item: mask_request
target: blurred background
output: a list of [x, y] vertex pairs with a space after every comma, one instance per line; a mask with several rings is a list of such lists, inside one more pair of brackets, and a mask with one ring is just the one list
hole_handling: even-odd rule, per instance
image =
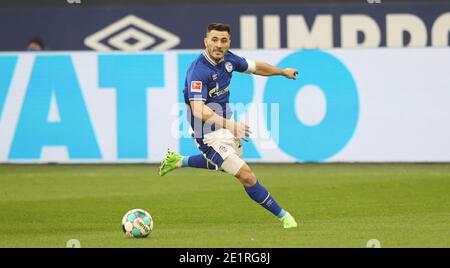
[[[450, 2], [445, 0], [423, 1], [377, 0], [342, 0], [338, 1], [322, 0], [283, 0], [279, 1], [261, 0], [231, 0], [221, 4], [212, 4], [205, 0], [192, 0], [188, 1], [174, 0], [169, 1], [155, 0], [51, 0], [35, 1], [31, 0], [5, 0], [0, 2], [0, 31], [5, 35], [0, 44], [0, 51], [21, 51], [32, 37], [37, 36], [41, 37], [47, 49], [54, 50], [140, 50], [195, 49], [204, 47], [202, 41], [205, 25], [212, 21], [224, 21], [229, 23], [233, 30], [233, 40], [232, 47], [245, 49], [268, 48], [274, 49], [285, 48], [382, 47], [447, 47], [449, 42], [448, 29], [448, 15]], [[117, 40], [120, 33], [130, 38]], [[146, 29], [140, 22], [152, 26]]]
[[243, 156], [251, 162], [450, 162], [450, 80], [447, 73], [450, 68], [450, 1], [410, 1], [364, 0], [330, 1], [287, 0], [273, 1], [231, 0], [221, 4], [212, 4], [207, 1], [111, 0], [67, 0], [19, 1], [5, 0], [0, 2], [0, 30], [2, 37], [0, 44], [0, 94], [0, 162], [158, 162], [168, 147], [187, 155], [198, 152], [187, 133], [182, 93], [185, 71], [202, 50], [206, 27], [209, 22], [228, 22], [232, 29], [232, 50], [247, 58], [266, 61], [274, 65], [295, 67], [300, 70], [300, 80], [290, 82], [274, 77], [269, 78], [243, 75], [235, 72], [231, 101], [244, 107], [235, 111], [235, 118], [241, 120], [253, 116], [250, 123], [256, 131]]

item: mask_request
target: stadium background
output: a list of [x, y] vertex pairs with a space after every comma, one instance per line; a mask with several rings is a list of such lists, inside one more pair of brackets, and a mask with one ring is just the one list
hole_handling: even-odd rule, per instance
[[[205, 1], [115, 1], [19, 1], [0, 1], [0, 111], [0, 204], [1, 228], [10, 232], [1, 234], [0, 247], [63, 247], [68, 239], [76, 238], [86, 247], [365, 247], [368, 240], [376, 238], [386, 247], [449, 247], [450, 184], [450, 79], [447, 73], [450, 68], [450, 3], [446, 1], [276, 1], [229, 1], [222, 5], [211, 5]], [[245, 158], [251, 162], [266, 162], [253, 167], [275, 196], [303, 221], [298, 231], [283, 233], [268, 215], [249, 201], [235, 181], [225, 175], [190, 169], [175, 171], [169, 181], [156, 176], [157, 165], [80, 165], [76, 163], [158, 163], [168, 147], [186, 154], [195, 153], [191, 139], [179, 135], [183, 130], [183, 108], [168, 106], [181, 100], [179, 93], [186, 66], [202, 50], [205, 25], [211, 21], [226, 21], [232, 25], [232, 49], [243, 55], [281, 66], [298, 63], [301, 78], [293, 84], [274, 78], [250, 78], [236, 75], [233, 87], [246, 89], [235, 94], [235, 101], [244, 103], [280, 103], [279, 143], [273, 141], [274, 136], [265, 132], [247, 145]], [[151, 239], [140, 241], [125, 240], [117, 227], [123, 213], [134, 207], [144, 207], [155, 217], [156, 229]], [[32, 36], [41, 36], [46, 46], [46, 52], [25, 52], [26, 43]], [[8, 164], [57, 162], [73, 165], [12, 165]], [[263, 108], [257, 115], [264, 118], [263, 129], [270, 125]], [[217, 190], [210, 180], [217, 175], [221, 190]], [[244, 117], [250, 113], [247, 107], [237, 113]], [[308, 162], [337, 162], [341, 164], [312, 164]], [[379, 164], [358, 164], [354, 162], [375, 162]]]
[[[231, 101], [236, 104], [235, 117], [253, 126], [254, 134], [245, 151], [244, 158], [253, 162], [450, 162], [450, 125], [445, 123], [449, 117], [449, 78], [445, 75], [449, 62], [449, 36], [450, 4], [446, 2], [405, 4], [400, 2], [378, 3], [355, 1], [347, 3], [287, 2], [283, 5], [241, 3], [237, 5], [208, 5], [203, 2], [190, 5], [175, 3], [165, 4], [107, 5], [105, 1], [73, 2], [57, 1], [58, 5], [28, 6], [8, 6], [0, 10], [0, 31], [9, 34], [0, 44], [0, 51], [23, 51], [28, 39], [36, 35], [42, 38], [50, 54], [4, 53], [1, 60], [4, 71], [1, 80], [0, 108], [1, 114], [0, 162], [159, 162], [168, 147], [189, 156], [197, 151], [187, 132], [182, 92], [186, 69], [199, 52], [191, 49], [201, 49], [205, 25], [210, 21], [228, 21], [233, 29], [232, 48], [245, 57], [265, 60], [273, 64], [295, 64], [303, 77], [294, 83], [282, 79], [254, 77], [235, 74]], [[96, 50], [100, 52], [81, 53], [77, 50]], [[105, 53], [119, 50], [128, 51], [122, 54]]]

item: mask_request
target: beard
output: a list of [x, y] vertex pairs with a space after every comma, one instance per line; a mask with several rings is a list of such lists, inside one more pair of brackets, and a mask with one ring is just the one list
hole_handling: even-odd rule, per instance
[[208, 49], [208, 53], [211, 58], [215, 61], [217, 62], [221, 61], [224, 57], [225, 55], [227, 50], [224, 49], [220, 50]]

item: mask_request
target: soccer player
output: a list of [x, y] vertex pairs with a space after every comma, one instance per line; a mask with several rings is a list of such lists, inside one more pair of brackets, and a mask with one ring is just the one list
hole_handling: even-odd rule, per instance
[[248, 73], [265, 76], [281, 75], [289, 79], [296, 79], [298, 71], [292, 68], [281, 69], [263, 62], [247, 60], [234, 54], [229, 50], [231, 39], [230, 28], [228, 24], [218, 23], [210, 23], [207, 28], [206, 36], [204, 42], [206, 49], [191, 65], [187, 72], [184, 89], [184, 96], [188, 112], [188, 119], [192, 128], [194, 141], [202, 154], [190, 156], [182, 156], [175, 152], [169, 151], [161, 164], [159, 174], [163, 176], [174, 169], [182, 167], [189, 167], [222, 170], [236, 177], [242, 183], [247, 194], [256, 202], [279, 218], [284, 228], [290, 228], [297, 227], [297, 223], [290, 213], [281, 208], [264, 186], [259, 183], [256, 176], [250, 167], [242, 158], [242, 144], [240, 140], [248, 141], [247, 137], [251, 134], [249, 126], [231, 119], [232, 113], [229, 107], [229, 86], [233, 71]]

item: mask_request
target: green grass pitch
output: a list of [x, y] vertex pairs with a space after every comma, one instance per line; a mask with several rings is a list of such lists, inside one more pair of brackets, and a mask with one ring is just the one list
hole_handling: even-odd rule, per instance
[[[65, 247], [68, 239], [78, 239], [83, 247], [122, 247], [197, 248], [202, 247], [249, 248], [267, 247], [271, 248], [290, 247], [349, 247], [364, 248], [369, 239], [378, 239], [383, 247], [450, 247], [450, 164], [252, 164], [253, 169], [260, 181], [271, 193], [282, 207], [291, 212], [300, 224], [298, 229], [285, 230], [276, 218], [249, 198], [238, 181], [226, 173], [187, 168], [177, 170], [163, 177], [157, 176], [158, 165], [0, 165], [0, 247]], [[124, 213], [133, 208], [146, 209], [154, 218], [155, 227], [150, 237], [142, 239], [126, 238], [121, 229], [121, 220]]]

